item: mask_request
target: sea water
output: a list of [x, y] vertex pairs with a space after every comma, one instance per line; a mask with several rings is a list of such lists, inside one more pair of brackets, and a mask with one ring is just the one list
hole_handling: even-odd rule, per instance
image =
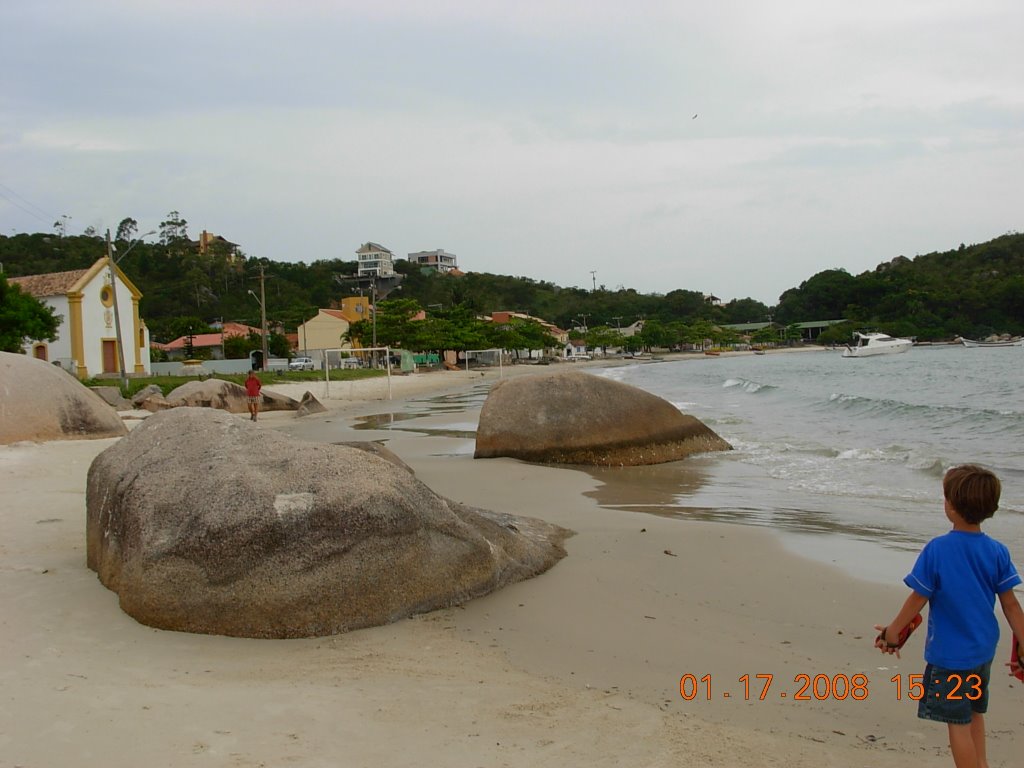
[[[838, 351], [816, 349], [797, 353], [750, 354], [636, 363], [587, 371], [655, 393], [705, 423], [733, 445], [732, 451], [701, 455], [663, 465], [616, 468], [582, 468], [601, 483], [590, 495], [602, 506], [637, 515], [654, 514], [676, 518], [761, 526], [781, 533], [785, 543], [803, 555], [834, 563], [862, 577], [899, 583], [923, 543], [950, 528], [943, 512], [941, 478], [947, 467], [968, 461], [991, 467], [1004, 482], [1000, 509], [983, 529], [1008, 545], [1016, 563], [1024, 569], [1024, 409], [1020, 392], [1023, 348], [968, 349], [960, 346], [916, 347], [905, 353], [866, 358], [843, 358]], [[464, 439], [463, 460], [471, 454], [476, 423], [471, 418], [488, 393], [484, 385], [459, 395], [431, 399], [390, 427]]]
[[[1024, 351], [1020, 348], [972, 349], [956, 346], [916, 347], [907, 353], [852, 359], [829, 350], [784, 354], [731, 356], [628, 366], [603, 370], [601, 374], [657, 394], [708, 425], [733, 445], [735, 450], [656, 467], [592, 472], [605, 485], [594, 494], [602, 504], [678, 517], [740, 522], [808, 536], [792, 538], [803, 553], [870, 569], [885, 580], [906, 567], [906, 557], [888, 557], [877, 549], [912, 551], [950, 527], [943, 514], [941, 478], [948, 466], [971, 461], [993, 469], [1004, 483], [1000, 510], [983, 528], [1009, 545], [1015, 561], [1024, 567], [1024, 411], [1020, 389]], [[847, 547], [848, 542], [865, 542], [872, 547]]]

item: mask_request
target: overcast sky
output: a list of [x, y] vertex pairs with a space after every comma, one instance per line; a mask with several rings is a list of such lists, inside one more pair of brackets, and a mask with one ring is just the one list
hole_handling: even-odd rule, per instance
[[194, 237], [204, 228], [238, 243], [248, 255], [286, 261], [346, 258], [369, 239], [398, 254], [443, 247], [464, 269], [530, 277], [568, 286], [621, 286], [662, 293], [681, 288], [775, 304], [780, 293], [822, 270], [842, 267], [855, 275], [884, 261], [979, 242], [1022, 228], [1024, 187], [1024, 4], [1019, 0], [676, 0], [358, 0], [4, 0], [0, 5], [0, 233], [51, 231], [55, 218], [68, 215], [68, 233], [111, 227], [131, 215], [145, 232], [177, 209]]

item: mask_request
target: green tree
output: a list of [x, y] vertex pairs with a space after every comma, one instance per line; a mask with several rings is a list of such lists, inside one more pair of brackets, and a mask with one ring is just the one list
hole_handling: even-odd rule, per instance
[[785, 341], [791, 344], [802, 339], [802, 331], [798, 324], [794, 323], [785, 327], [782, 335]]
[[138, 225], [135, 219], [128, 217], [120, 222], [116, 230], [115, 240], [122, 242], [130, 242], [135, 236], [138, 231]]
[[34, 340], [56, 341], [61, 318], [50, 308], [31, 296], [22, 292], [19, 286], [9, 284], [5, 276], [0, 273], [0, 350], [15, 353], [21, 352], [24, 344]]
[[483, 328], [488, 344], [502, 349], [514, 351], [518, 360], [521, 350], [543, 350], [555, 347], [558, 342], [541, 324], [534, 320], [529, 320], [521, 318], [511, 318], [509, 322], [500, 324], [491, 322], [483, 322]]
[[161, 222], [159, 226], [160, 241], [163, 245], [168, 246], [174, 245], [188, 240], [187, 227], [187, 221], [183, 219], [181, 214], [175, 210], [168, 213], [166, 220]]
[[169, 342], [184, 336], [211, 333], [216, 331], [207, 322], [194, 315], [189, 315], [170, 318], [151, 324], [151, 331], [154, 337], [165, 343]]
[[601, 325], [590, 328], [585, 336], [586, 342], [589, 349], [600, 349], [606, 353], [609, 347], [619, 348], [623, 348], [625, 339], [620, 330]]
[[704, 320], [700, 320], [690, 325], [690, 334], [686, 341], [698, 347], [702, 350], [706, 347], [708, 342], [714, 342], [717, 335], [717, 329], [711, 322]]
[[748, 297], [743, 299], [736, 299], [729, 302], [722, 307], [722, 322], [726, 324], [742, 324], [760, 322], [766, 318], [770, 311], [769, 307], [760, 302]]
[[778, 342], [780, 338], [779, 330], [771, 325], [769, 325], [754, 332], [751, 336], [751, 342], [757, 344], [773, 344]]
[[262, 349], [262, 343], [261, 336], [255, 332], [251, 332], [245, 336], [229, 336], [224, 339], [224, 355], [226, 359], [244, 359], [248, 357], [250, 352]]
[[644, 346], [649, 349], [656, 347], [665, 348], [670, 347], [674, 341], [674, 336], [671, 330], [656, 318], [652, 318], [645, 321], [643, 328], [639, 335], [641, 341]]

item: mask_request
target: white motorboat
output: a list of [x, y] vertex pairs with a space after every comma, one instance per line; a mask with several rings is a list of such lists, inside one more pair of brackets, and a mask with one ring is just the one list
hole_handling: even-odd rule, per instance
[[1018, 339], [985, 341], [975, 340], [959, 337], [963, 346], [970, 348], [1010, 347], [1019, 347], [1024, 345], [1024, 337]]
[[913, 345], [913, 340], [904, 338], [894, 337], [880, 333], [868, 333], [854, 332], [855, 344], [846, 346], [846, 348], [842, 353], [843, 357], [864, 357], [907, 352]]

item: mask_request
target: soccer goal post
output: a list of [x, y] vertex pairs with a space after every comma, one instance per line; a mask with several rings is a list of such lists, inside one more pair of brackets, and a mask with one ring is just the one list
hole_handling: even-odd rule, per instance
[[351, 356], [363, 356], [363, 353], [385, 352], [385, 356], [387, 376], [387, 399], [392, 400], [392, 379], [391, 348], [387, 346], [375, 347], [342, 348], [324, 350], [325, 354], [325, 363], [324, 369], [325, 377], [325, 398], [329, 397], [330, 387], [330, 366], [326, 362], [329, 358], [329, 353], [338, 353], [339, 357], [343, 354]]
[[463, 353], [465, 360], [467, 374], [469, 370], [470, 354], [487, 353], [496, 354], [498, 360], [499, 374], [499, 378], [502, 378], [503, 370], [503, 358], [504, 350], [499, 348], [487, 348], [489, 349], [469, 350], [465, 350]]

